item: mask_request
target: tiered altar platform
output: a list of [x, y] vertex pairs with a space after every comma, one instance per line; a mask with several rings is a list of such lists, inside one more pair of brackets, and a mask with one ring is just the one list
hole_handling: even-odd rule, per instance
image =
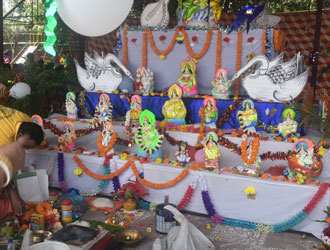
[[[217, 213], [224, 217], [238, 220], [271, 225], [284, 222], [296, 215], [305, 208], [319, 190], [319, 186], [314, 184], [304, 185], [298, 185], [294, 183], [284, 182], [280, 180], [274, 182], [271, 178], [265, 179], [236, 175], [229, 172], [212, 173], [214, 172], [189, 170], [188, 175], [174, 186], [163, 189], [149, 189], [150, 194], [145, 197], [147, 201], [162, 203], [165, 194], [170, 196], [170, 202], [178, 204], [183, 197], [192, 180], [197, 180], [196, 190], [190, 202], [185, 209], [191, 211], [206, 214], [202, 199], [200, 183], [204, 178], [210, 198]], [[135, 165], [139, 171], [144, 173], [144, 179], [156, 183], [164, 183], [174, 179], [182, 172], [183, 168], [170, 165], [158, 164], [154, 162], [142, 164], [135, 160]], [[64, 153], [64, 177], [68, 187], [76, 188], [82, 191], [91, 191], [98, 186], [99, 181], [90, 177], [84, 173], [80, 178], [72, 173], [78, 167], [72, 157], [76, 154]], [[293, 227], [294, 230], [313, 233], [317, 238], [321, 235], [324, 225], [314, 220], [323, 220], [326, 216], [323, 211], [330, 202], [330, 194], [327, 189], [324, 196], [308, 216], [300, 223]], [[51, 155], [57, 156], [56, 150], [29, 150], [26, 157], [26, 166], [35, 165], [38, 170], [47, 168], [51, 171], [50, 186], [59, 187], [57, 161], [53, 161], [53, 166], [49, 166]], [[281, 151], [285, 152], [292, 149], [292, 143], [272, 141], [260, 141], [260, 154], [270, 151], [275, 152]], [[103, 158], [95, 156], [79, 154], [78, 156], [85, 165], [94, 173], [102, 175]], [[222, 154], [221, 161], [221, 166], [231, 168], [242, 164], [240, 156], [221, 146], [220, 150]], [[89, 152], [97, 152], [96, 144], [98, 132], [93, 133], [76, 139], [76, 146], [87, 148]], [[178, 140], [186, 140], [191, 146], [196, 143], [198, 134], [169, 131], [170, 135]], [[330, 182], [330, 153], [328, 149], [323, 158], [324, 168], [319, 180]], [[171, 159], [178, 148], [173, 147], [165, 140], [162, 148], [164, 157]], [[261, 164], [263, 172], [274, 165], [287, 165], [287, 161], [274, 161], [266, 160]], [[127, 161], [114, 157], [110, 162], [111, 172], [123, 166]], [[129, 168], [118, 176], [121, 184], [134, 177], [133, 171]], [[249, 186], [256, 188], [256, 200], [248, 199], [244, 191]], [[57, 145], [57, 138], [47, 129], [47, 140], [51, 146]], [[113, 128], [121, 138], [125, 138], [123, 134], [124, 127], [118, 124]], [[76, 129], [87, 127], [89, 123], [74, 122]], [[115, 152], [121, 152], [128, 149], [124, 146], [115, 144]], [[110, 182], [103, 193], [108, 194], [114, 190]], [[239, 144], [242, 139], [228, 136], [231, 141]], [[61, 128], [62, 122], [53, 120], [50, 122]], [[136, 146], [129, 148], [132, 153], [136, 153]]]

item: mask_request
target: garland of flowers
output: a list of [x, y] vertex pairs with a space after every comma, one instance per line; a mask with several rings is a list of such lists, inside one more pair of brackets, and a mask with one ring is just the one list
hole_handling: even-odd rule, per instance
[[285, 45], [287, 37], [287, 33], [285, 30], [284, 35], [281, 45], [281, 51], [282, 53], [285, 49]]
[[[43, 123], [43, 125], [44, 129], [48, 129], [56, 136], [60, 136], [65, 133], [61, 130], [54, 124], [50, 122], [44, 120]], [[77, 137], [85, 136], [86, 135], [90, 134], [95, 131], [101, 130], [102, 129], [102, 125], [100, 123], [100, 125], [94, 128], [84, 128], [75, 130], [75, 133]]]
[[102, 142], [102, 133], [99, 134], [97, 142], [97, 146], [99, 150], [100, 154], [100, 156], [106, 156], [107, 153], [113, 148], [115, 143], [116, 143], [118, 135], [117, 132], [113, 132], [110, 141], [106, 147], [103, 147]]
[[181, 200], [178, 205], [178, 210], [180, 211], [184, 209], [190, 202], [196, 188], [197, 183], [197, 179], [195, 175], [190, 185], [188, 187], [185, 193], [183, 198]]
[[[241, 64], [242, 48], [242, 30], [241, 30], [236, 34], [238, 35], [237, 40], [237, 48], [236, 65], [236, 73], [241, 68]], [[234, 96], [237, 97], [239, 96], [239, 88], [240, 78], [237, 78], [235, 81], [235, 89]]]
[[146, 67], [147, 65], [147, 34], [145, 30], [144, 31], [143, 36], [142, 51], [142, 67]]
[[62, 189], [62, 190], [64, 194], [68, 192], [68, 188], [66, 182], [65, 183], [64, 172], [64, 156], [62, 152], [59, 152], [58, 155], [57, 159], [58, 163], [58, 180]]
[[201, 53], [195, 54], [192, 50], [189, 42], [189, 38], [187, 33], [183, 28], [182, 32], [184, 36], [184, 39], [187, 51], [190, 56], [196, 59], [199, 59], [204, 56], [204, 55], [207, 51], [209, 47], [209, 45], [212, 39], [213, 31], [214, 30], [209, 30], [207, 31], [207, 35], [206, 40], [202, 49], [200, 52]]
[[[89, 192], [85, 192], [79, 191], [80, 195], [87, 197], [95, 196], [104, 190], [107, 186], [110, 180], [108, 179], [106, 180], [101, 180], [97, 188]], [[110, 161], [113, 157], [113, 154], [109, 154], [111, 155], [106, 156], [104, 160], [103, 167], [103, 175], [107, 175], [111, 173], [110, 165]]]
[[153, 183], [144, 179], [143, 180], [140, 176], [140, 174], [135, 165], [134, 161], [131, 161], [130, 164], [133, 172], [138, 181], [142, 183], [144, 185], [154, 189], [161, 189], [168, 188], [174, 186], [188, 175], [189, 171], [188, 169], [184, 169], [176, 178], [165, 183], [160, 183], [162, 184], [157, 183]]
[[123, 32], [123, 63], [126, 68], [127, 64], [128, 54], [127, 44], [128, 40], [127, 35], [127, 30], [126, 28]]
[[208, 214], [215, 223], [224, 224], [233, 226], [237, 226], [251, 229], [255, 229], [259, 231], [276, 232], [282, 232], [286, 231], [290, 229], [301, 222], [310, 214], [320, 201], [326, 193], [330, 185], [329, 183], [322, 183], [322, 184], [312, 199], [304, 208], [304, 209], [288, 220], [284, 221], [284, 222], [271, 225], [264, 224], [245, 221], [226, 218], [221, 217], [215, 210], [212, 202], [209, 195], [206, 184], [204, 175], [200, 180], [201, 187], [204, 206]]
[[85, 173], [89, 176], [95, 179], [102, 180], [104, 180], [113, 179], [114, 177], [119, 175], [124, 171], [130, 166], [130, 162], [129, 161], [119, 169], [112, 173], [106, 175], [102, 175], [96, 174], [88, 169], [82, 162], [78, 156], [76, 154], [73, 158], [76, 163], [80, 169], [82, 169], [84, 173]]
[[78, 99], [78, 104], [80, 111], [80, 113], [88, 119], [92, 119], [93, 117], [89, 112], [86, 107], [85, 102], [86, 95], [86, 91], [81, 91], [83, 92], [80, 92]]
[[269, 159], [273, 161], [276, 160], [286, 160], [291, 154], [292, 156], [293, 151], [291, 150], [287, 151], [289, 152], [277, 152], [273, 153], [269, 151], [259, 155], [260, 159], [262, 160]]
[[165, 57], [173, 48], [176, 42], [176, 39], [179, 32], [179, 28], [178, 30], [177, 28], [174, 34], [170, 44], [169, 44], [168, 48], [162, 51], [160, 51], [156, 46], [153, 37], [151, 29], [147, 29], [148, 39], [150, 46], [155, 53], [159, 56]]
[[281, 32], [277, 29], [274, 29], [273, 35], [274, 37], [273, 36], [274, 46], [274, 50], [275, 52], [279, 52], [280, 48], [281, 48], [280, 33], [283, 33]]
[[224, 123], [226, 123], [229, 119], [231, 115], [241, 104], [243, 100], [243, 97], [237, 97], [239, 98], [234, 98], [234, 104], [229, 106], [226, 108], [226, 112], [222, 114], [220, 118], [218, 120], [216, 124], [218, 128], [222, 127]]
[[116, 192], [120, 190], [121, 184], [120, 186], [120, 181], [118, 176], [117, 176], [112, 179], [113, 187], [114, 191]]
[[265, 55], [266, 49], [266, 33], [267, 27], [263, 27], [263, 31], [262, 42], [262, 50], [261, 54], [264, 55]]
[[250, 159], [247, 158], [247, 143], [246, 141], [242, 141], [241, 144], [241, 159], [242, 159], [244, 163], [249, 164], [253, 164], [256, 160], [258, 155], [260, 144], [259, 138], [253, 138], [252, 143], [252, 154]]
[[222, 43], [222, 31], [220, 30], [218, 30], [217, 42], [216, 55], [216, 62], [215, 71], [217, 71], [221, 66], [221, 51], [222, 47], [221, 49]]

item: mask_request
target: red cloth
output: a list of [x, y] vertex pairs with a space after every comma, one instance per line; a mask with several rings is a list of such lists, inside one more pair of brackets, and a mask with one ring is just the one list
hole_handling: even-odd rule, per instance
[[281, 176], [283, 175], [283, 171], [287, 168], [284, 166], [273, 166], [275, 167], [270, 167], [269, 169], [265, 171], [265, 173], [270, 175], [273, 176]]

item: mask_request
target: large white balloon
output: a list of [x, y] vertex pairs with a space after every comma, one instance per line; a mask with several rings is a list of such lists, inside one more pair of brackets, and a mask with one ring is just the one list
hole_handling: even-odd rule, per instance
[[64, 0], [57, 0], [58, 4], [58, 12], [63, 21], [73, 30], [79, 34], [91, 37], [101, 36], [106, 34], [114, 30], [121, 25], [121, 23], [125, 20], [129, 13], [133, 4], [133, 0]]
[[30, 94], [31, 93], [31, 89], [29, 85], [25, 83], [21, 82], [19, 82], [15, 84], [10, 88], [9, 92], [12, 97], [16, 99], [21, 99]]

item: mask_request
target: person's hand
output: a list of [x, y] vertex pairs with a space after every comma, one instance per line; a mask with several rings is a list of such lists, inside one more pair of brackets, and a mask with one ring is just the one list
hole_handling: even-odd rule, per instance
[[22, 216], [24, 214], [25, 204], [21, 198], [20, 197], [18, 193], [15, 188], [9, 187], [8, 190], [11, 201], [12, 204], [16, 215], [18, 216]]

